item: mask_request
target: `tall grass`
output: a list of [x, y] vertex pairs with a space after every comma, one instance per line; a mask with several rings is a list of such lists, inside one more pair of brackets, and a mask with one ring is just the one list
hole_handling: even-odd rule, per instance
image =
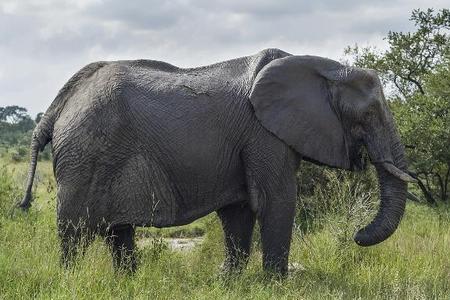
[[[261, 269], [261, 254], [256, 237], [249, 266], [242, 274], [229, 278], [222, 274], [219, 267], [224, 257], [221, 226], [214, 214], [193, 225], [207, 233], [204, 242], [189, 253], [172, 251], [158, 240], [159, 236], [170, 235], [170, 231], [158, 231], [152, 244], [139, 250], [140, 267], [134, 276], [113, 272], [109, 251], [101, 239], [97, 239], [71, 270], [59, 267], [59, 243], [56, 232], [55, 203], [55, 193], [50, 164], [40, 162], [35, 204], [28, 213], [16, 212], [12, 215], [9, 209], [20, 196], [26, 168], [24, 164], [16, 164], [0, 167], [0, 299], [150, 299], [328, 299], [372, 298], [377, 299], [448, 299], [450, 292], [450, 210], [446, 207], [432, 208], [411, 203], [407, 205], [405, 217], [399, 229], [388, 241], [370, 248], [361, 248], [354, 244], [351, 239], [354, 229], [359, 227], [372, 216], [376, 195], [366, 189], [368, 183], [361, 181], [358, 176], [329, 172], [326, 184], [301, 202], [294, 232], [290, 261], [301, 264], [303, 268], [296, 268], [286, 280], [267, 279]], [[308, 226], [300, 227], [305, 220], [309, 221]], [[146, 236], [146, 230], [142, 230], [140, 236]]]

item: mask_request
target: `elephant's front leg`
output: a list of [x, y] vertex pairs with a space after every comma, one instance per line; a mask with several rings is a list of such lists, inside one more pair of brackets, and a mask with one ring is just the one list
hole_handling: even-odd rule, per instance
[[264, 130], [261, 138], [255, 138], [242, 154], [242, 158], [246, 172], [246, 182], [252, 210], [256, 213], [260, 226], [263, 255], [263, 266], [266, 271], [273, 272], [283, 275], [287, 273], [289, 252], [294, 219], [297, 187], [296, 182], [296, 173], [300, 160], [299, 156], [285, 144]]
[[256, 217], [254, 213], [250, 208], [247, 202], [243, 203], [232, 204], [224, 207], [217, 211], [218, 215], [221, 220], [225, 236], [226, 258], [224, 264], [224, 270], [228, 272], [231, 271], [240, 271], [247, 263], [250, 252], [252, 235]]
[[296, 196], [295, 187], [290, 189], [289, 193], [276, 194], [268, 195], [266, 206], [260, 220], [260, 227], [262, 243], [263, 257], [263, 267], [265, 271], [285, 275], [288, 270], [288, 259], [295, 213], [295, 202]]

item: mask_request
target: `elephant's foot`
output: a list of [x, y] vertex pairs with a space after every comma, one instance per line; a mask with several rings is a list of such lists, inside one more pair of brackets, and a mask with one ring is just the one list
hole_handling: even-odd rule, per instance
[[220, 265], [219, 269], [222, 274], [229, 275], [240, 275], [247, 265], [248, 261], [248, 255], [244, 256], [246, 257], [242, 257], [239, 259], [237, 258], [232, 261], [228, 258]]
[[274, 277], [279, 277], [283, 278], [287, 277], [288, 271], [288, 266], [287, 259], [284, 255], [280, 255], [276, 257], [267, 257], [269, 256], [263, 254], [263, 268], [266, 273], [271, 277], [276, 276]]

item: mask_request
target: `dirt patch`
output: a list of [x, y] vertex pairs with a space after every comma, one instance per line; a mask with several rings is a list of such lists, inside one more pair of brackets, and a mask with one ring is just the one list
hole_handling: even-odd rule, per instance
[[[203, 237], [197, 237], [193, 238], [162, 238], [162, 241], [173, 251], [189, 251], [196, 247], [198, 245], [202, 243], [204, 239]], [[142, 239], [138, 239], [136, 243], [139, 248], [144, 248], [152, 245], [154, 238], [140, 238]]]

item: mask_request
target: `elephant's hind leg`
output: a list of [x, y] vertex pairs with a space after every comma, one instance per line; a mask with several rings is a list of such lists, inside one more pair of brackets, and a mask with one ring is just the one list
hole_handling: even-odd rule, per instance
[[226, 206], [217, 211], [222, 223], [225, 237], [226, 257], [224, 264], [224, 269], [227, 271], [240, 271], [247, 263], [250, 252], [253, 229], [255, 222], [255, 215], [247, 203], [238, 203]]
[[131, 272], [135, 272], [136, 268], [135, 247], [134, 237], [135, 235], [135, 228], [131, 225], [119, 225], [112, 228], [108, 233], [107, 241], [111, 248], [113, 259], [113, 263], [116, 270], [123, 270]]
[[64, 222], [60, 221], [58, 225], [58, 230], [60, 238], [61, 244], [61, 263], [65, 268], [72, 266], [76, 258], [78, 253], [84, 254], [85, 249], [89, 246], [93, 239], [93, 233], [89, 232], [82, 225], [78, 224], [73, 224], [73, 222]]

